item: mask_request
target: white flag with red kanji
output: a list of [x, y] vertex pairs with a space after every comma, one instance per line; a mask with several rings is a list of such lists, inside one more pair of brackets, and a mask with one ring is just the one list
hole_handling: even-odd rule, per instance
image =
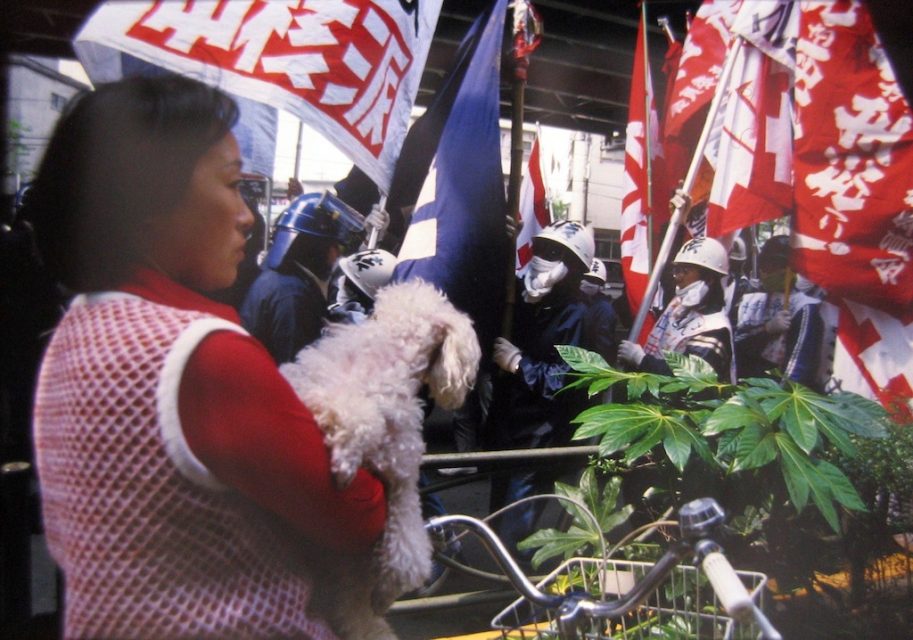
[[217, 86], [226, 91], [289, 111], [315, 128], [351, 158], [385, 193], [389, 187], [393, 169], [410, 121], [410, 116], [443, 0], [404, 3], [399, 0], [274, 0], [139, 0], [128, 2], [109, 1], [100, 6], [75, 38], [74, 47], [81, 61], [110, 55], [112, 49]]
[[742, 39], [724, 95], [726, 99], [706, 153], [708, 161], [715, 170], [707, 207], [706, 236], [717, 237], [760, 222], [784, 216], [791, 212], [793, 205], [792, 119], [793, 111], [791, 91], [794, 79], [795, 46], [798, 30], [798, 20], [792, 4], [783, 0], [762, 0], [743, 5], [733, 23], [733, 33]]
[[[650, 198], [649, 193], [648, 164], [661, 155], [658, 117], [655, 109], [652, 82], [648, 67], [645, 63], [645, 49], [644, 26], [641, 20], [636, 46], [629, 105], [629, 120], [626, 131], [625, 159], [620, 236], [621, 244], [621, 262], [624, 274], [626, 294], [632, 312], [636, 313], [643, 303], [649, 281], [652, 258], [650, 251], [648, 218]], [[645, 338], [653, 324], [648, 319], [641, 334], [641, 340]]]
[[548, 205], [546, 188], [541, 168], [540, 147], [538, 136], [534, 141], [528, 162], [527, 171], [522, 182], [519, 199], [519, 217], [521, 224], [516, 241], [516, 269], [519, 276], [524, 275], [528, 264], [532, 257], [532, 239], [546, 226], [551, 222], [551, 218]]

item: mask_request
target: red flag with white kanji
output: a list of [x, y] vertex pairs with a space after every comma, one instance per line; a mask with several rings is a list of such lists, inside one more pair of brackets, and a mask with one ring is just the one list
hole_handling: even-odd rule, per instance
[[864, 3], [856, 0], [841, 0], [831, 3], [802, 4], [797, 59], [795, 96], [797, 112], [797, 126], [795, 138], [796, 210], [793, 239], [794, 267], [833, 296], [849, 299], [900, 317], [913, 306], [913, 113], [902, 94]]
[[521, 186], [519, 201], [519, 213], [521, 224], [516, 241], [516, 268], [518, 275], [523, 275], [532, 256], [532, 239], [546, 226], [550, 223], [550, 213], [548, 207], [546, 188], [541, 169], [540, 148], [538, 136], [535, 140], [529, 157], [527, 171]]
[[[625, 160], [620, 237], [621, 243], [621, 262], [624, 274], [627, 299], [631, 309], [636, 313], [644, 300], [649, 281], [652, 258], [649, 248], [649, 226], [648, 163], [661, 154], [658, 132], [659, 124], [654, 104], [652, 82], [645, 60], [644, 24], [641, 20], [636, 46], [629, 105], [629, 120], [626, 131]], [[641, 343], [653, 326], [648, 315], [641, 336]], [[652, 157], [648, 160], [648, 151]]]
[[74, 47], [81, 60], [108, 55], [113, 48], [169, 70], [199, 79], [228, 91], [290, 112], [312, 125], [346, 154], [385, 192], [389, 189], [394, 166], [410, 121], [410, 116], [443, 0], [404, 3], [399, 0], [348, 0], [344, 2], [303, 2], [299, 0], [236, 0], [217, 2], [166, 0], [137, 0], [129, 2], [109, 1], [100, 5], [76, 37]]
[[[700, 135], [721, 73], [732, 36], [731, 29], [742, 0], [705, 0], [692, 21], [678, 59], [674, 79], [670, 80], [664, 107], [663, 134], [664, 163], [663, 182], [657, 183], [658, 207], [665, 207], [676, 186], [685, 176], [692, 161], [696, 144]], [[706, 188], [701, 181], [690, 194], [695, 201], [706, 199]]]
[[[688, 31], [679, 60], [670, 99], [665, 106], [666, 111], [664, 133], [668, 137], [681, 136], [686, 127], [711, 103], [732, 36], [732, 25], [743, 0], [705, 0], [699, 9]], [[703, 123], [704, 117], [697, 117], [697, 121]]]

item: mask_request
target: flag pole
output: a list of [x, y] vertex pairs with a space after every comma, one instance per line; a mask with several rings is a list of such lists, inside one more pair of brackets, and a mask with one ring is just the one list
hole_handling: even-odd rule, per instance
[[735, 61], [742, 47], [742, 38], [736, 36], [730, 45], [724, 66], [721, 72], [701, 135], [697, 143], [687, 174], [670, 202], [673, 212], [649, 280], [646, 292], [628, 335], [629, 341], [637, 341], [646, 319], [647, 314], [657, 291], [661, 275], [669, 258], [674, 240], [691, 205], [688, 194], [694, 185], [703, 155], [709, 139], [711, 130], [728, 84]]
[[[513, 227], [517, 228], [519, 217], [519, 200], [522, 177], [523, 151], [523, 132], [525, 89], [529, 64], [529, 55], [539, 42], [527, 42], [527, 25], [530, 17], [536, 19], [527, 0], [514, 0], [512, 6], [514, 13], [513, 67], [512, 92], [511, 155], [507, 202], [508, 214], [513, 220]], [[512, 331], [514, 311], [516, 301], [516, 237], [509, 242], [508, 267], [505, 280], [506, 288], [505, 306], [502, 321], [501, 336], [510, 339]]]
[[[644, 160], [646, 171], [646, 192], [644, 197], [647, 227], [647, 246], [648, 256], [653, 256], [653, 236], [654, 232], [653, 225], [654, 221], [653, 210], [653, 167], [652, 158], [653, 150], [651, 142], [651, 98], [656, 99], [652, 95], [652, 83], [650, 79], [649, 46], [647, 24], [646, 0], [641, 3], [641, 23], [643, 31], [643, 78], [645, 90], [644, 95], [644, 148], [645, 156]], [[649, 270], [650, 275], [654, 268]]]

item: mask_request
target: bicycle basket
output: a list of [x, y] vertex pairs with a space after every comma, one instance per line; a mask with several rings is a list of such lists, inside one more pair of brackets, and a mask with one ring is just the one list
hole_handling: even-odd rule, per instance
[[[726, 616], [710, 584], [697, 567], [679, 564], [662, 585], [652, 592], [640, 606], [623, 618], [615, 620], [594, 619], [584, 622], [579, 634], [586, 640], [678, 638], [706, 638], [716, 640], [745, 640], [758, 638], [759, 630], [752, 620], [741, 622]], [[652, 563], [617, 560], [604, 561], [594, 558], [575, 558], [565, 562], [538, 584], [543, 592], [566, 593], [572, 589], [583, 590], [597, 598], [602, 593], [608, 600], [626, 592], [650, 570]], [[554, 611], [535, 606], [520, 597], [491, 620], [492, 627], [501, 631], [503, 640], [559, 639]], [[766, 575], [755, 572], [736, 571], [755, 603], [763, 609]]]

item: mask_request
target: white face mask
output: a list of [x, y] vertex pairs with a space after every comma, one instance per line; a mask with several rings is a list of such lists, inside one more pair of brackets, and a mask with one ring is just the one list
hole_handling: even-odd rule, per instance
[[676, 287], [676, 295], [680, 297], [682, 306], [689, 307], [694, 307], [700, 304], [709, 292], [709, 286], [704, 280], [698, 280], [684, 287]]
[[346, 286], [347, 277], [344, 274], [337, 279], [337, 283], [336, 303], [341, 306], [353, 300], [350, 296]]
[[561, 261], [548, 261], [534, 255], [530, 262], [524, 280], [525, 291], [523, 293], [524, 300], [528, 303], [537, 303], [549, 293], [551, 292], [552, 288], [566, 276], [568, 272], [567, 266]]

